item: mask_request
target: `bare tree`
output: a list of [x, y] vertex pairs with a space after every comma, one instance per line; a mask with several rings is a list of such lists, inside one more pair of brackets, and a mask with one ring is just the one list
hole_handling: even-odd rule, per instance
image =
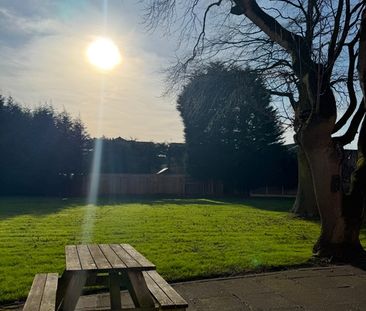
[[[358, 142], [359, 158], [352, 180], [350, 193], [344, 193], [341, 183], [343, 152], [343, 146], [353, 140], [365, 115], [365, 101], [358, 100], [355, 85], [355, 64], [358, 63], [362, 91], [365, 92], [365, 14], [363, 14], [363, 23], [360, 31], [362, 11], [365, 7], [365, 1], [337, 0], [277, 0], [269, 1], [239, 0], [213, 1], [209, 4], [201, 0], [180, 1], [176, 0], [151, 0], [148, 6], [147, 17], [153, 27], [162, 22], [172, 23], [180, 23], [182, 42], [188, 42], [191, 35], [197, 31], [193, 44], [193, 53], [179, 61], [173, 69], [173, 78], [181, 77], [181, 73], [187, 73], [197, 62], [218, 57], [226, 59], [228, 63], [245, 64], [264, 74], [274, 95], [286, 97], [293, 111], [295, 139], [299, 147], [299, 191], [297, 199], [297, 209], [311, 211], [317, 205], [321, 219], [321, 234], [313, 250], [317, 255], [349, 260], [364, 253], [359, 240], [359, 235], [365, 200], [366, 183], [363, 150], [366, 146], [365, 120], [362, 124]], [[337, 119], [337, 111], [341, 101], [347, 108], [343, 116]], [[350, 125], [343, 135], [333, 135], [344, 126], [350, 120]]]

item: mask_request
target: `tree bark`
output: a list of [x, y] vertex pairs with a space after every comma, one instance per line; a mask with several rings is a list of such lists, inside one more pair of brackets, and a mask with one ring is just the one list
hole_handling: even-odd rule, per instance
[[[359, 241], [354, 239], [354, 234], [347, 234], [346, 230], [348, 227], [343, 209], [344, 198], [341, 180], [342, 171], [342, 160], [343, 152], [342, 147], [331, 137], [336, 121], [336, 102], [333, 94], [330, 85], [319, 83], [322, 79], [321, 71], [309, 70], [301, 79], [300, 105], [302, 104], [306, 110], [310, 102], [312, 110], [303, 117], [300, 117], [301, 124], [298, 129], [297, 137], [299, 143], [302, 147], [308, 161], [311, 173], [316, 201], [319, 211], [321, 223], [321, 231], [320, 236], [313, 249], [315, 254], [321, 257], [333, 258], [339, 260], [347, 260], [360, 250], [360, 246]], [[316, 63], [312, 68], [317, 68]]]
[[[349, 255], [361, 259], [366, 259], [366, 253], [363, 249], [359, 239], [359, 235], [364, 216], [366, 204], [366, 118], [364, 117], [359, 134], [358, 143], [358, 155], [356, 168], [352, 174], [350, 191], [344, 196], [343, 205], [343, 213], [345, 221], [345, 234]], [[360, 32], [360, 42], [359, 49], [358, 70], [361, 89], [363, 93], [363, 100], [362, 104], [365, 112], [366, 108], [366, 35], [366, 9], [363, 11]]]
[[[291, 32], [284, 27], [274, 18], [262, 10], [256, 1], [248, 0], [234, 0], [236, 6], [232, 8], [232, 13], [245, 15], [275, 42], [285, 49], [292, 57], [292, 69], [298, 78], [299, 102], [298, 107], [295, 112], [297, 125], [295, 129], [298, 143], [304, 154], [299, 157], [300, 170], [299, 175], [303, 174], [300, 182], [312, 178], [313, 191], [319, 211], [321, 222], [321, 234], [314, 248], [314, 253], [320, 256], [347, 261], [364, 254], [359, 238], [362, 217], [365, 203], [366, 175], [366, 121], [364, 120], [361, 129], [358, 147], [359, 151], [357, 167], [353, 175], [350, 194], [344, 195], [342, 187], [342, 145], [331, 137], [335, 127], [337, 108], [330, 81], [334, 62], [337, 58], [348, 32], [343, 32], [343, 42], [337, 48], [338, 27], [333, 31], [330, 47], [328, 63], [324, 65], [314, 62], [311, 47], [304, 38]], [[358, 65], [361, 88], [365, 98], [366, 86], [366, 9], [362, 15], [360, 35], [359, 60]], [[298, 204], [311, 193], [309, 189], [303, 196], [300, 191], [297, 200]], [[311, 182], [304, 182], [299, 190], [303, 191], [307, 187], [311, 190]], [[342, 8], [340, 2], [336, 19], [340, 21]], [[306, 175], [309, 171], [306, 164], [310, 170], [312, 176]]]
[[293, 212], [297, 215], [301, 217], [318, 217], [319, 213], [316, 201], [313, 182], [310, 167], [304, 151], [302, 149], [298, 144], [297, 160], [298, 158], [298, 188], [295, 202], [293, 206]]

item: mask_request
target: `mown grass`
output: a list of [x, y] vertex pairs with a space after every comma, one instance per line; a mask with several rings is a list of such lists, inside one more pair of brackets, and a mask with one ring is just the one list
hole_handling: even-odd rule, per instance
[[[96, 208], [89, 207], [79, 200], [71, 200], [28, 198], [0, 198], [0, 303], [25, 298], [35, 273], [56, 271], [62, 273], [64, 266], [64, 246], [68, 244], [89, 243], [127, 243], [131, 244], [157, 265], [158, 271], [169, 280], [182, 280], [232, 274], [263, 268], [297, 265], [306, 262], [311, 255], [311, 248], [319, 233], [319, 225], [315, 222], [297, 219], [287, 212], [291, 206], [292, 200], [276, 200], [262, 199], [239, 201], [194, 199], [121, 201], [100, 203]], [[85, 221], [89, 218], [88, 230], [83, 229]]]

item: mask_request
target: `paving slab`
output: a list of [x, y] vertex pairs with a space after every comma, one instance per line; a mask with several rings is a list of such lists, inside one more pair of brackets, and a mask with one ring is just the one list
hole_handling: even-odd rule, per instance
[[[248, 275], [236, 277], [204, 280], [172, 284], [176, 291], [182, 295], [189, 304], [188, 311], [233, 311], [240, 310], [244, 311], [294, 310], [320, 311], [327, 310], [337, 311], [366, 310], [366, 271], [350, 266], [340, 266], [322, 267], [290, 270], [277, 272]], [[81, 298], [77, 307], [78, 311], [88, 311], [93, 309], [92, 302], [96, 302], [94, 309], [109, 307], [108, 294], [99, 294], [99, 299], [84, 300], [87, 296]], [[122, 292], [122, 299], [126, 301], [126, 293]]]
[[[194, 281], [172, 284], [176, 291], [182, 295], [189, 304], [188, 311], [240, 311], [298, 310], [321, 311], [327, 310], [336, 311], [366, 311], [366, 271], [348, 265], [289, 270], [277, 272], [257, 274], [234, 277]], [[77, 307], [77, 311], [89, 311], [109, 308], [109, 293], [103, 293], [94, 295], [85, 295], [80, 298]], [[126, 309], [134, 306], [127, 292], [121, 291], [122, 306]], [[5, 308], [19, 311], [22, 307], [18, 305], [13, 308]]]

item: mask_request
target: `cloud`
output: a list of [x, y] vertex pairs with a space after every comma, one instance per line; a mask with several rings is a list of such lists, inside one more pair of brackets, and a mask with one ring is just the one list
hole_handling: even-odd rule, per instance
[[[8, 20], [14, 20], [11, 31], [13, 37], [9, 40], [0, 32], [0, 40], [8, 40], [6, 45], [0, 45], [0, 92], [10, 95], [31, 107], [47, 102], [52, 104], [57, 110], [65, 109], [73, 115], [81, 117], [92, 136], [101, 136], [98, 127], [102, 127], [102, 134], [109, 137], [131, 137], [151, 141], [183, 141], [182, 125], [174, 104], [171, 100], [160, 97], [163, 89], [163, 76], [159, 72], [166, 62], [166, 58], [169, 48], [169, 43], [153, 39], [144, 32], [132, 6], [129, 11], [117, 6], [109, 9], [108, 25], [103, 29], [103, 15], [98, 6], [94, 5], [83, 8], [83, 15], [78, 14], [80, 8], [74, 7], [69, 10], [58, 7], [49, 7], [49, 13], [29, 11], [27, 7], [25, 12], [16, 12], [15, 7], [0, 7], [0, 14], [5, 14]], [[123, 59], [122, 65], [114, 71], [105, 76], [105, 84], [102, 88], [101, 75], [85, 60], [85, 48], [94, 37], [100, 35], [105, 30], [121, 47]], [[101, 120], [100, 111], [100, 102], [103, 102], [103, 116]]]
[[[6, 5], [6, 0], [4, 5], [3, 1], [0, 7], [0, 42], [2, 46], [15, 47], [20, 47], [37, 37], [50, 35], [58, 33], [62, 25], [60, 22], [52, 18], [45, 16], [44, 10], [38, 10], [36, 15], [35, 5], [30, 5], [33, 1], [21, 1], [22, 6], [20, 5], [20, 1], [11, 2]], [[40, 6], [41, 8], [46, 6]]]

